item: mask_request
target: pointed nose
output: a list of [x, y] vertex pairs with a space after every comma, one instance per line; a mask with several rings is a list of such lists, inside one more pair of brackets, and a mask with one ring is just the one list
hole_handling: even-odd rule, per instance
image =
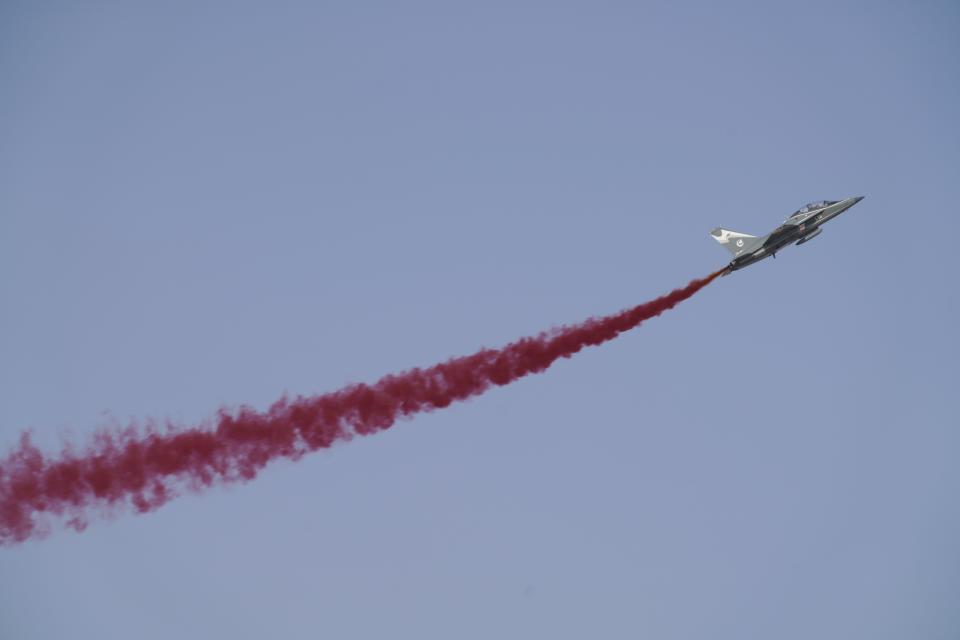
[[863, 200], [864, 196], [857, 196], [848, 198], [840, 203], [839, 204], [839, 213], [847, 210]]

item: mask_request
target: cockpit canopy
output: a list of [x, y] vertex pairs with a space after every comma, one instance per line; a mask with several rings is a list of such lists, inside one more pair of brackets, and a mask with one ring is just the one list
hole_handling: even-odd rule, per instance
[[795, 217], [808, 213], [812, 211], [824, 208], [837, 203], [838, 201], [828, 201], [827, 200], [810, 203], [806, 205], [789, 216], [788, 220]]

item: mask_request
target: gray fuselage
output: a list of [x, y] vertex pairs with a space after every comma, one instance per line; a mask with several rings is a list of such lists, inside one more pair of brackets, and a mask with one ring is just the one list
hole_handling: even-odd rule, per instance
[[782, 248], [793, 243], [801, 244], [811, 239], [820, 233], [823, 224], [839, 215], [863, 199], [862, 195], [831, 203], [823, 207], [795, 213], [771, 233], [761, 238], [750, 238], [745, 244], [742, 254], [737, 255], [728, 265], [728, 271], [735, 271], [776, 254]]

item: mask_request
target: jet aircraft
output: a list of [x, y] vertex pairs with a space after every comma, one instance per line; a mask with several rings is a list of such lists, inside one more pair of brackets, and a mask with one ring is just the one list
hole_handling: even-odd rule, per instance
[[784, 247], [795, 242], [799, 246], [820, 234], [824, 223], [836, 217], [863, 199], [863, 196], [846, 198], [840, 201], [821, 201], [808, 204], [792, 214], [778, 227], [768, 235], [759, 237], [729, 230], [719, 227], [710, 232], [715, 239], [732, 253], [734, 257], [728, 266], [725, 275], [771, 256], [775, 257], [777, 252]]

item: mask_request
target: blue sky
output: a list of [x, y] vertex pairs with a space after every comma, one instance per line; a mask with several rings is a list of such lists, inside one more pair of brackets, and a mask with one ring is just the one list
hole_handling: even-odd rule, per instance
[[715, 225], [761, 235], [807, 201], [867, 196], [813, 242], [717, 282], [664, 317], [530, 379], [303, 460], [271, 466], [253, 483], [181, 498], [154, 514], [97, 521], [88, 529], [0, 550], [0, 637], [369, 637], [953, 638], [960, 581], [956, 385], [958, 379], [957, 212], [960, 158], [960, 13], [954, 3], [289, 3], [6, 3], [0, 11], [0, 364], [0, 445], [7, 450], [27, 427], [51, 451], [66, 433], [78, 442], [103, 425], [153, 417], [192, 424], [224, 405], [266, 407], [282, 393], [319, 393], [636, 304], [715, 270], [729, 257], [707, 234]]

